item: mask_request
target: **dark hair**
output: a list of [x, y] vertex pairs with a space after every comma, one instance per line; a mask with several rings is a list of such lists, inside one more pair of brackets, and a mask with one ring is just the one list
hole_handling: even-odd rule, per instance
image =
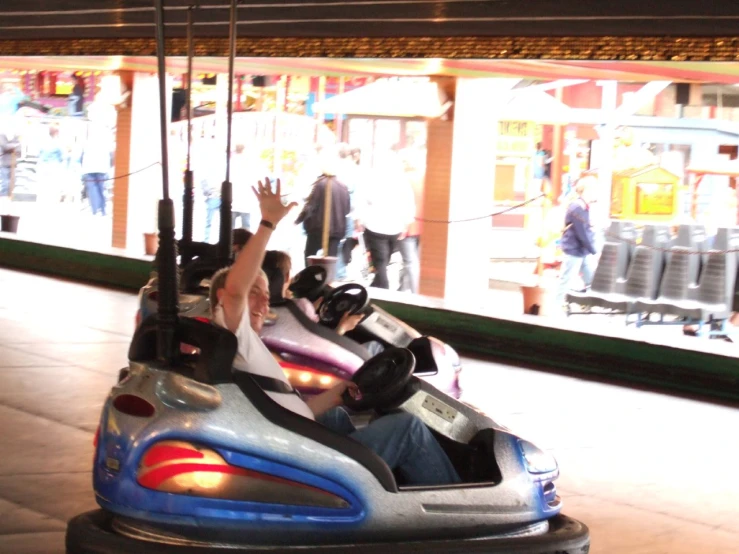
[[289, 255], [282, 251], [270, 250], [265, 253], [262, 268], [266, 274], [268, 279], [270, 295], [270, 303], [276, 303], [284, 300], [283, 293], [284, 286], [289, 277], [292, 265], [291, 260]]
[[245, 229], [241, 228], [233, 229], [232, 237], [232, 241], [233, 246], [237, 246], [239, 250], [243, 249], [243, 248], [251, 237], [253, 236], [253, 233]]

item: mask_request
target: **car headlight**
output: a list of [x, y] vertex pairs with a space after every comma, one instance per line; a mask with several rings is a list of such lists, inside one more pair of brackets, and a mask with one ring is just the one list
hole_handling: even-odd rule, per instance
[[529, 473], [536, 474], [541, 474], [552, 473], [558, 469], [558, 465], [554, 457], [550, 454], [543, 451], [533, 444], [519, 438], [518, 442], [526, 464]]

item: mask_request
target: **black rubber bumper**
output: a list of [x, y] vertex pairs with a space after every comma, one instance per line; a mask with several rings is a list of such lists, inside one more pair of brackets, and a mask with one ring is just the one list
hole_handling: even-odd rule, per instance
[[590, 545], [589, 532], [585, 525], [562, 514], [550, 520], [550, 531], [544, 535], [511, 539], [442, 540], [362, 544], [346, 544], [292, 547], [280, 546], [238, 546], [230, 545], [221, 549], [216, 546], [179, 546], [141, 541], [117, 534], [111, 530], [111, 515], [102, 509], [81, 514], [70, 520], [67, 528], [66, 541], [66, 554], [154, 554], [199, 554], [222, 551], [229, 554], [261, 554], [270, 553], [314, 554], [325, 553], [336, 554], [350, 552], [356, 554], [449, 554], [588, 554]]

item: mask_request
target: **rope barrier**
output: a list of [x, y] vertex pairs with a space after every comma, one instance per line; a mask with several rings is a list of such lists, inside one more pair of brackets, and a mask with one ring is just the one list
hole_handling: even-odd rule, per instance
[[155, 162], [145, 167], [126, 174], [116, 176], [103, 179], [103, 181], [112, 181], [130, 176], [140, 173], [156, 166], [161, 165], [161, 162]]
[[420, 218], [416, 217], [415, 220], [420, 222], [429, 223], [443, 223], [447, 224], [456, 223], [461, 223], [482, 220], [501, 215], [525, 206], [541, 198], [546, 196], [546, 194], [540, 194], [540, 195], [520, 203], [497, 212], [481, 216], [478, 216], [470, 218], [454, 220], [439, 220]]
[[[502, 215], [526, 206], [548, 195], [543, 193], [537, 196], [499, 211], [484, 215], [467, 218], [452, 220], [444, 220], [420, 218], [416, 217], [414, 220], [425, 223], [432, 223], [447, 224], [462, 223], [482, 220]], [[629, 239], [613, 233], [607, 230], [604, 234], [606, 239], [610, 238], [619, 241], [635, 246], [641, 246], [649, 249], [666, 253], [679, 252], [694, 255], [703, 255], [710, 251], [696, 250], [686, 247], [677, 246], [671, 247], [663, 247], [647, 245], [636, 239]], [[122, 175], [118, 175], [104, 179], [104, 181], [112, 181], [134, 175], [140, 173], [157, 166], [161, 165], [161, 162], [156, 162], [137, 170]], [[739, 249], [731, 249], [717, 250], [713, 249], [709, 252], [721, 254], [739, 253]], [[639, 225], [635, 225], [634, 229], [643, 229], [649, 226], [649, 224], [643, 224]], [[584, 220], [580, 219], [581, 223], [586, 223]], [[285, 194], [281, 196], [289, 196], [289, 194]]]

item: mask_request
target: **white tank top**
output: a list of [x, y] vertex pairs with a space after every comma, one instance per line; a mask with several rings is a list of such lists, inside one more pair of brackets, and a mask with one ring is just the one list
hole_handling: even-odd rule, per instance
[[[248, 306], [244, 310], [240, 324], [235, 334], [238, 342], [238, 348], [233, 363], [233, 367], [238, 370], [279, 380], [289, 385], [289, 382], [280, 366], [250, 325]], [[265, 391], [265, 393], [282, 406], [298, 414], [311, 419], [315, 419], [314, 415], [306, 403], [297, 395], [293, 393], [284, 393]], [[222, 327], [227, 328], [222, 306], [218, 305], [214, 310], [213, 321]]]

